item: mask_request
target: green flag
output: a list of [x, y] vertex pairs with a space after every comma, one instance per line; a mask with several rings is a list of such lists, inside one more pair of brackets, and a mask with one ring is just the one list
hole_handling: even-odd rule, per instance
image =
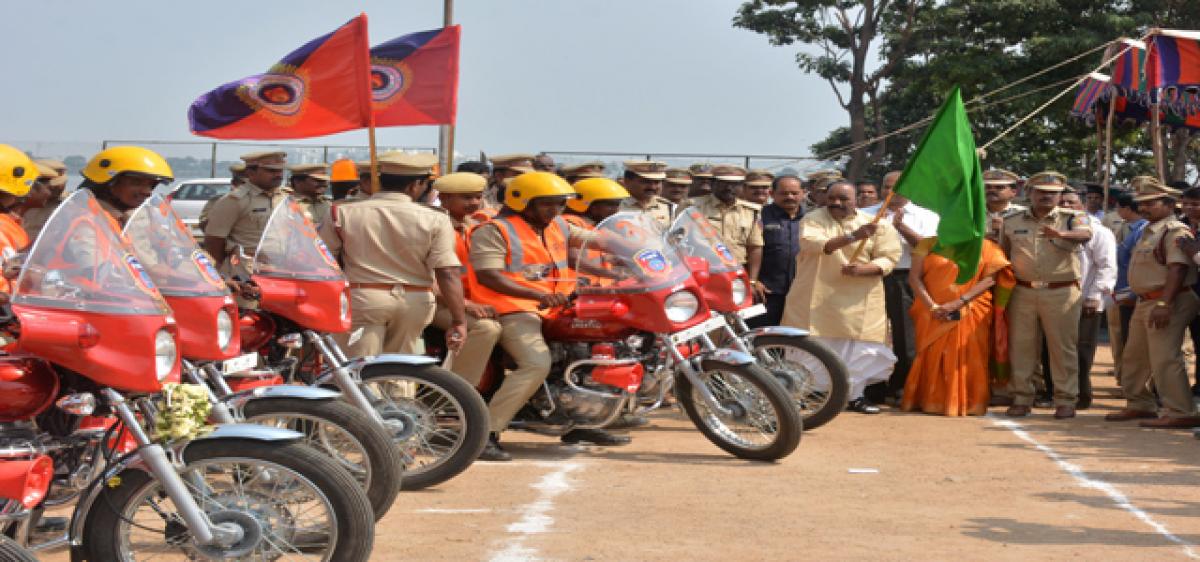
[[960, 89], [955, 87], [928, 128], [915, 153], [908, 162], [895, 188], [895, 193], [905, 196], [916, 204], [938, 214], [940, 219], [937, 231], [938, 241], [933, 251], [955, 262], [960, 270], [955, 283], [962, 284], [974, 277], [981, 255], [987, 217], [981, 167], [972, 133], [963, 104]]

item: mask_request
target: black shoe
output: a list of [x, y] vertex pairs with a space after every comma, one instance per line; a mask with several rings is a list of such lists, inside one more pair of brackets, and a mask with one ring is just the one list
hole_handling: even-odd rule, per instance
[[634, 414], [626, 412], [622, 414], [612, 423], [608, 427], [614, 429], [626, 429], [644, 426], [648, 424], [649, 420], [644, 416]]
[[484, 448], [481, 452], [478, 458], [479, 460], [504, 462], [513, 460], [512, 455], [501, 448], [497, 434], [491, 434]]
[[1035, 408], [1046, 408], [1046, 409], [1055, 407], [1054, 401], [1050, 398], [1043, 398], [1039, 397], [1034, 399], [1033, 406]]
[[866, 414], [877, 414], [881, 413], [881, 409], [877, 406], [869, 401], [865, 398], [859, 398], [848, 402], [848, 410]]
[[566, 433], [560, 438], [563, 443], [570, 444], [577, 444], [583, 442], [601, 446], [612, 446], [628, 444], [632, 440], [627, 436], [614, 434], [603, 430], [595, 429], [575, 429]]

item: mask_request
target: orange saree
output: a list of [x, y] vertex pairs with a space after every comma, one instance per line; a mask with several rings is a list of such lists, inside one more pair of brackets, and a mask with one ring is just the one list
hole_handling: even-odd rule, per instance
[[[922, 299], [917, 298], [910, 312], [914, 322], [917, 355], [907, 378], [901, 405], [903, 410], [955, 416], [986, 414], [990, 388], [989, 362], [996, 334], [993, 324], [993, 290], [986, 290], [960, 310], [961, 319], [957, 321], [938, 320]], [[953, 261], [929, 252], [933, 239], [928, 239], [914, 249], [914, 254], [923, 255], [922, 280], [934, 303], [947, 303], [957, 299], [982, 280], [995, 276], [997, 283], [994, 289], [1011, 288], [1014, 283], [1009, 262], [996, 244], [985, 239], [978, 272], [970, 281], [962, 285], [953, 285], [959, 271]]]

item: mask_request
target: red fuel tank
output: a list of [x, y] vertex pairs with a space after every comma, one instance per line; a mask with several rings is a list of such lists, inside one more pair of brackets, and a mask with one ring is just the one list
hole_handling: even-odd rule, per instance
[[48, 363], [40, 359], [17, 356], [0, 356], [0, 422], [11, 422], [27, 420], [39, 414], [52, 404], [57, 396], [59, 385], [59, 378]]

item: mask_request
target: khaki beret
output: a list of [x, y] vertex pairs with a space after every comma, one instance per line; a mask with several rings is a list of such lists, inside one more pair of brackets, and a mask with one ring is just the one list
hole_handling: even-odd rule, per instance
[[379, 155], [378, 160], [380, 172], [386, 174], [404, 176], [417, 176], [432, 175], [434, 166], [439, 163], [436, 155], [429, 153], [422, 153], [410, 154], [400, 151], [390, 151]]
[[748, 171], [745, 177], [745, 183], [749, 186], [770, 186], [774, 179], [774, 174], [765, 170], [758, 169]]
[[244, 163], [235, 163], [229, 166], [229, 170], [231, 173], [238, 174], [245, 172], [246, 166]]
[[583, 178], [594, 177], [604, 177], [605, 163], [598, 161], [591, 161], [583, 163], [564, 165], [561, 170], [564, 176]]
[[502, 169], [504, 168], [533, 170], [533, 162], [536, 157], [535, 155], [526, 153], [517, 153], [513, 154], [503, 154], [490, 157], [489, 159], [494, 169]]
[[677, 168], [670, 168], [665, 171], [666, 181], [668, 183], [682, 185], [691, 185], [693, 182], [692, 175], [687, 169]]
[[1134, 202], [1143, 202], [1168, 197], [1177, 199], [1181, 196], [1181, 191], [1162, 184], [1158, 179], [1151, 176], [1137, 176], [1133, 181], [1136, 191], [1133, 198]]
[[326, 164], [320, 163], [311, 163], [309, 164], [298, 164], [287, 167], [293, 176], [306, 176], [325, 181], [329, 181], [328, 169]]
[[819, 170], [811, 173], [806, 176], [806, 180], [810, 182], [815, 182], [818, 180], [829, 178], [842, 178], [842, 173], [837, 170], [828, 169], [824, 170]]
[[818, 177], [812, 180], [812, 189], [816, 191], [825, 191], [832, 185], [839, 182], [847, 181], [839, 174], [834, 175], [827, 175]]
[[276, 169], [283, 170], [286, 163], [286, 152], [282, 151], [260, 151], [243, 154], [239, 157], [248, 166], [257, 166], [272, 169]]
[[983, 181], [985, 185], [1015, 185], [1021, 178], [1015, 173], [1001, 169], [992, 169], [983, 172]]
[[39, 159], [34, 162], [48, 167], [56, 171], [60, 175], [65, 175], [67, 171], [67, 166], [61, 160], [53, 159]]
[[60, 174], [55, 170], [39, 161], [35, 161], [35, 165], [38, 171], [38, 179], [44, 178], [51, 179], [58, 177]]
[[459, 194], [482, 193], [487, 185], [487, 179], [481, 175], [470, 172], [456, 172], [439, 177], [433, 184], [433, 188], [442, 193], [453, 194]]
[[1062, 192], [1068, 188], [1066, 176], [1060, 173], [1052, 171], [1044, 171], [1033, 175], [1027, 180], [1026, 184], [1033, 189], [1055, 192]]
[[655, 161], [644, 161], [630, 160], [623, 163], [626, 172], [631, 172], [644, 179], [657, 180], [664, 180], [666, 177], [665, 172], [668, 166], [665, 162]]
[[734, 182], [741, 182], [745, 181], [746, 172], [744, 168], [740, 166], [723, 164], [712, 167], [713, 178], [719, 181]]
[[693, 178], [711, 178], [713, 177], [711, 165], [706, 163], [697, 163], [691, 165], [688, 169]]

